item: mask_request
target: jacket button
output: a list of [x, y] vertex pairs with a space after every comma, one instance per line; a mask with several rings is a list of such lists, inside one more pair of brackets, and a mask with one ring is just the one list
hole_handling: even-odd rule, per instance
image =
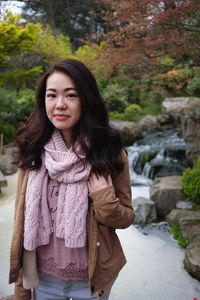
[[100, 246], [100, 242], [97, 242], [96, 246], [97, 245], [98, 248]]

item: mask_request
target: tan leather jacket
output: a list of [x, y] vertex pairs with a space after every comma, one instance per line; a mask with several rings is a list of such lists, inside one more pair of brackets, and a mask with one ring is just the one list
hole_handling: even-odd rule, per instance
[[[115, 228], [126, 228], [133, 223], [134, 218], [134, 214], [131, 202], [131, 191], [129, 173], [128, 162], [126, 154], [123, 152], [122, 158], [125, 164], [122, 172], [113, 174], [112, 173], [113, 187], [107, 187], [96, 192], [91, 193], [90, 196], [88, 216], [88, 243], [89, 247], [88, 264], [88, 274], [92, 293], [93, 292], [102, 292], [107, 283], [115, 278], [126, 262], [124, 254], [118, 238], [115, 232]], [[31, 300], [31, 290], [25, 290], [22, 285], [22, 271], [23, 234], [24, 218], [25, 195], [28, 173], [20, 168], [19, 173], [18, 184], [15, 207], [15, 217], [14, 228], [11, 246], [10, 259], [10, 268], [9, 283], [15, 282], [15, 300]]]

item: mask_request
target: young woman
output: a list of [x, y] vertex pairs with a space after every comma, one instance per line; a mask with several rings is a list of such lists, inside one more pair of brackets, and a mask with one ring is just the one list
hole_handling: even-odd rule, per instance
[[98, 90], [96, 82], [90, 71], [79, 61], [67, 59], [51, 67], [41, 78], [36, 95], [36, 104], [25, 129], [18, 138], [19, 152], [19, 175], [15, 209], [15, 223], [11, 247], [10, 270], [10, 283], [15, 282], [15, 300], [30, 300], [32, 290], [35, 300], [88, 299], [108, 299], [111, 288], [119, 272], [126, 262], [119, 240], [115, 232], [115, 228], [126, 228], [133, 223], [134, 215], [131, 203], [131, 192], [127, 157], [123, 149], [120, 137], [109, 125], [107, 112], [103, 101]]

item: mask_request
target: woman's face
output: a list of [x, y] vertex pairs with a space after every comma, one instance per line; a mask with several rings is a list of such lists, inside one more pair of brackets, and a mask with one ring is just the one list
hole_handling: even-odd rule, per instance
[[73, 82], [69, 76], [61, 72], [55, 72], [48, 77], [46, 84], [45, 102], [46, 112], [49, 119], [51, 121], [55, 128], [59, 129], [67, 145], [71, 143], [71, 138], [72, 130], [79, 120], [81, 115], [81, 103], [80, 98]]

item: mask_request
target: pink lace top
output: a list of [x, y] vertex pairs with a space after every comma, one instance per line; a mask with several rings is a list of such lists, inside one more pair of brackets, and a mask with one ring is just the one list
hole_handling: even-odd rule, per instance
[[37, 247], [37, 263], [39, 272], [45, 275], [49, 275], [53, 276], [62, 281], [73, 280], [88, 280], [88, 272], [87, 268], [88, 264], [87, 255], [87, 247], [79, 248], [66, 248], [64, 244], [64, 239], [57, 238], [55, 234], [54, 235], [56, 224], [57, 200], [59, 188], [59, 183], [55, 180], [50, 179], [48, 185], [48, 204], [52, 222], [52, 227], [53, 231], [50, 238], [50, 243], [47, 245]]

